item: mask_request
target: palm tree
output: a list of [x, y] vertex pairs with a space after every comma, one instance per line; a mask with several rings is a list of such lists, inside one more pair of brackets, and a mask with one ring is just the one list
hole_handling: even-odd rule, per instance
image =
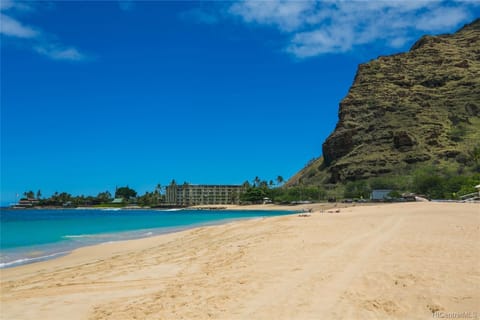
[[33, 191], [27, 191], [29, 192], [24, 192], [25, 197], [29, 199], [34, 198], [34, 194], [35, 195]]
[[155, 199], [157, 205], [160, 201], [160, 199], [162, 191], [162, 187], [160, 183], [158, 183], [155, 189], [154, 195], [155, 193]]
[[283, 177], [279, 175], [280, 176], [277, 176], [276, 180], [278, 184], [279, 185], [283, 183], [284, 182], [284, 178]]

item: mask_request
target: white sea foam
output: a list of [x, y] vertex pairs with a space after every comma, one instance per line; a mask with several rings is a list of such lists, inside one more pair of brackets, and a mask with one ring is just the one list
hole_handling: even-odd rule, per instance
[[66, 235], [62, 237], [64, 238], [68, 238], [66, 239], [75, 238], [87, 238], [98, 237], [98, 235], [84, 234], [80, 234], [82, 235]]
[[55, 257], [69, 253], [69, 251], [62, 251], [64, 252], [59, 252], [43, 256], [36, 257], [30, 258], [23, 258], [8, 262], [0, 263], [0, 269], [17, 265], [25, 264], [35, 262], [46, 260]]
[[120, 241], [116, 241], [112, 240], [113, 241], [108, 241], [97, 244], [100, 245], [104, 245], [118, 242]]
[[107, 239], [112, 237], [112, 234], [82, 234], [78, 235], [66, 235], [61, 238], [68, 239]]

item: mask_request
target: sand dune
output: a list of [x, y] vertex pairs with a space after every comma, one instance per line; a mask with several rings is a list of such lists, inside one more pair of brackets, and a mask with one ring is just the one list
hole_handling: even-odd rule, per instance
[[30, 265], [1, 270], [1, 305], [0, 314], [2, 319], [375, 319], [432, 319], [435, 312], [437, 316], [457, 314], [471, 317], [480, 316], [480, 204], [407, 203], [344, 208], [338, 213], [314, 212], [309, 218], [295, 215], [237, 222], [219, 226], [205, 227], [157, 237], [83, 248], [66, 257]]

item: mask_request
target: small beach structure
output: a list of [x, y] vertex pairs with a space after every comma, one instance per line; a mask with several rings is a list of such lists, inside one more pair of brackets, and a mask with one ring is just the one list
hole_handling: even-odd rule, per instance
[[18, 203], [14, 205], [14, 207], [19, 208], [27, 208], [32, 207], [39, 204], [39, 200], [34, 198], [22, 198]]
[[377, 189], [372, 191], [370, 199], [373, 201], [383, 201], [388, 199], [391, 197], [387, 196], [393, 191], [390, 189]]

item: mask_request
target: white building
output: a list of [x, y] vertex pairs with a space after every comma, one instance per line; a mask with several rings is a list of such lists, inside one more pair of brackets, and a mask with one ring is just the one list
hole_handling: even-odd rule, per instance
[[240, 196], [243, 192], [245, 188], [241, 185], [198, 185], [186, 184], [178, 185], [173, 181], [170, 185], [166, 187], [166, 203], [181, 206], [208, 205], [231, 204], [240, 204]]
[[392, 190], [388, 189], [378, 189], [376, 190], [372, 190], [371, 196], [371, 200], [374, 201], [382, 201], [387, 199], [391, 197], [388, 196], [391, 191], [392, 193]]

